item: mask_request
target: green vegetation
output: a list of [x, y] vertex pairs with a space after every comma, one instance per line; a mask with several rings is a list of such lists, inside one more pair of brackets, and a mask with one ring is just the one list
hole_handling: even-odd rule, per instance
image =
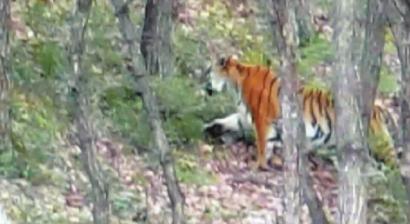
[[181, 151], [183, 152], [177, 152], [175, 156], [180, 159], [178, 159], [176, 169], [177, 175], [179, 179], [182, 183], [190, 184], [194, 184], [199, 186], [208, 185], [216, 182], [217, 181], [210, 171], [207, 171], [200, 166], [200, 161], [192, 155], [185, 153], [187, 152]]

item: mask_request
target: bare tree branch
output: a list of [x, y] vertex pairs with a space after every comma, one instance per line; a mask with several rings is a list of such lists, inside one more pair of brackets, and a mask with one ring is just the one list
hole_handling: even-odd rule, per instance
[[113, 6], [119, 21], [119, 27], [128, 50], [131, 63], [128, 67], [135, 80], [136, 88], [141, 94], [144, 107], [148, 115], [148, 121], [152, 130], [156, 148], [159, 152], [161, 165], [166, 181], [167, 189], [171, 204], [173, 215], [173, 223], [175, 224], [184, 223], [184, 216], [183, 197], [176, 176], [173, 159], [171, 153], [168, 141], [162, 127], [156, 99], [153, 94], [145, 77], [147, 73], [146, 67], [142, 65], [143, 59], [139, 53], [137, 45], [135, 27], [129, 17], [129, 9], [119, 11], [123, 5], [123, 0], [111, 0]]
[[84, 50], [84, 37], [90, 13], [92, 2], [91, 0], [77, 0], [75, 11], [73, 17], [73, 23], [71, 29], [71, 38], [72, 42], [71, 49], [70, 61], [72, 65], [74, 82], [72, 89], [75, 102], [75, 112], [74, 122], [76, 130], [75, 134], [81, 151], [82, 161], [91, 184], [92, 189], [93, 205], [92, 211], [93, 217], [94, 224], [109, 224], [110, 208], [108, 198], [108, 185], [106, 181], [100, 165], [97, 160], [96, 155], [96, 144], [95, 131], [91, 119], [88, 115], [90, 114], [90, 100], [86, 91], [87, 87], [87, 79], [82, 68], [82, 57]]
[[10, 67], [10, 48], [9, 44], [10, 28], [10, 0], [2, 0], [0, 3], [0, 136], [1, 140], [0, 147], [0, 151], [6, 150], [11, 147], [10, 140], [10, 134], [9, 105], [9, 90], [11, 85], [9, 75]]

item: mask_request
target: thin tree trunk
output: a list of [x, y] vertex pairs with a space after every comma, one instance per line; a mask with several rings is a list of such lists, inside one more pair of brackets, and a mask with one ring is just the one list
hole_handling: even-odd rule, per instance
[[395, 140], [397, 141], [397, 146], [402, 148], [403, 154], [400, 163], [401, 176], [407, 192], [407, 212], [406, 212], [408, 221], [410, 221], [410, 2], [403, 0], [392, 0], [385, 11], [388, 17], [389, 21], [394, 37], [398, 55], [401, 65], [401, 76], [399, 80], [401, 84], [399, 100], [400, 104], [399, 119], [399, 125], [398, 134]]
[[361, 105], [362, 113], [363, 131], [366, 135], [362, 137], [367, 138], [371, 116], [377, 89], [380, 78], [380, 71], [382, 63], [385, 38], [385, 21], [383, 3], [379, 0], [367, 0], [367, 10], [366, 29], [362, 53], [361, 62], [359, 66], [360, 72], [359, 70], [361, 81]]
[[140, 49], [142, 54], [143, 54], [145, 65], [147, 68], [149, 74], [155, 74], [159, 73], [158, 57], [157, 53], [158, 46], [157, 46], [159, 42], [158, 39], [159, 38], [157, 28], [158, 30], [159, 18], [159, 9], [158, 5], [157, 0], [147, 0], [146, 2], [145, 9], [144, 24], [142, 32], [141, 41], [141, 47]]
[[[300, 160], [300, 173], [302, 177], [301, 182], [302, 189], [303, 193], [303, 198], [308, 207], [310, 216], [312, 220], [312, 223], [319, 224], [328, 224], [329, 222], [328, 218], [323, 210], [323, 206], [319, 199], [313, 186], [313, 177], [309, 174], [309, 170], [307, 169], [309, 162], [307, 153], [302, 153]], [[298, 4], [296, 4], [296, 20], [298, 29], [299, 44], [302, 45], [311, 40], [315, 33], [313, 27], [311, 16], [311, 11], [312, 3], [308, 0], [298, 0]]]
[[[303, 152], [303, 155], [300, 155], [300, 163], [299, 165], [300, 169], [300, 173], [302, 177], [300, 185], [302, 189], [304, 201], [308, 206], [309, 212], [313, 223], [318, 224], [325, 224], [329, 223], [325, 213], [322, 207], [322, 204], [315, 191], [313, 187], [313, 178], [309, 174], [308, 170], [303, 168], [307, 167], [308, 163], [307, 154]], [[279, 50], [284, 48], [280, 47], [283, 45], [283, 40], [281, 37], [280, 30], [279, 25], [280, 27], [279, 19], [277, 15], [276, 10], [263, 10], [264, 13], [266, 13], [271, 25], [274, 32], [274, 42], [276, 42]], [[266, 2], [262, 0], [258, 2], [261, 8], [264, 9], [266, 5]], [[298, 34], [299, 38], [304, 33], [299, 31]], [[309, 11], [304, 8], [304, 12], [306, 13]], [[275, 9], [275, 7], [268, 7], [272, 9]], [[305, 4], [309, 4], [308, 2], [304, 2]], [[298, 27], [302, 26], [298, 23]], [[303, 135], [300, 139], [304, 139]], [[301, 7], [299, 4], [299, 8]]]
[[141, 40], [140, 50], [143, 55], [145, 64], [149, 74], [158, 74], [162, 77], [172, 74], [173, 63], [172, 58], [171, 44], [172, 22], [172, 0], [147, 0], [145, 8], [145, 17]]
[[73, 19], [73, 23], [71, 29], [71, 37], [72, 41], [70, 62], [71, 61], [75, 83], [72, 88], [75, 102], [75, 112], [74, 122], [76, 130], [76, 137], [78, 145], [81, 150], [81, 158], [86, 172], [91, 184], [92, 189], [93, 207], [92, 209], [93, 219], [94, 224], [109, 224], [110, 212], [108, 197], [108, 185], [102, 172], [102, 169], [96, 158], [95, 130], [92, 123], [91, 119], [88, 115], [90, 114], [90, 105], [87, 91], [87, 82], [88, 80], [84, 73], [82, 65], [82, 57], [84, 50], [84, 39], [92, 2], [91, 0], [77, 0]]
[[142, 64], [143, 60], [138, 51], [135, 28], [130, 19], [128, 5], [125, 4], [123, 0], [111, 0], [116, 15], [119, 21], [119, 28], [121, 32], [127, 48], [131, 62], [128, 66], [128, 68], [135, 80], [136, 88], [141, 94], [144, 107], [148, 115], [148, 121], [153, 132], [153, 136], [155, 141], [155, 147], [159, 152], [161, 166], [165, 177], [168, 195], [170, 199], [173, 219], [172, 223], [177, 224], [184, 223], [184, 216], [183, 197], [176, 176], [173, 159], [167, 138], [162, 128], [162, 124], [160, 119], [157, 102], [146, 79], [147, 70]]
[[308, 0], [297, 0], [296, 9], [296, 20], [298, 27], [298, 35], [300, 44], [302, 45], [305, 43], [309, 42], [312, 37], [313, 37], [314, 33], [313, 27], [311, 21], [311, 16], [310, 12], [311, 2]]
[[333, 84], [335, 92], [335, 110], [336, 114], [335, 131], [337, 148], [339, 153], [339, 184], [338, 213], [337, 222], [343, 224], [366, 223], [366, 190], [362, 175], [363, 161], [362, 154], [364, 151], [363, 137], [361, 126], [358, 100], [357, 98], [360, 84], [353, 67], [357, 64], [354, 60], [354, 48], [358, 39], [354, 30], [355, 24], [355, 10], [357, 6], [354, 0], [335, 1], [335, 25], [334, 30], [335, 62], [333, 66], [333, 71], [334, 77]]
[[326, 213], [324, 212], [323, 205], [319, 199], [313, 187], [314, 183], [313, 177], [309, 173], [309, 168], [308, 170], [309, 165], [308, 154], [302, 154], [301, 157], [300, 172], [302, 177], [301, 186], [302, 184], [303, 196], [304, 200], [308, 207], [310, 216], [313, 224], [326, 224], [330, 223], [331, 217], [326, 216]]
[[9, 39], [10, 29], [10, 0], [2, 0], [0, 3], [0, 136], [1, 140], [0, 147], [0, 152], [10, 148], [10, 134], [9, 105], [9, 97], [10, 81], [9, 77], [10, 53]]
[[296, 0], [276, 0], [272, 1], [277, 23], [276, 30], [275, 29], [278, 50], [281, 64], [280, 68], [281, 86], [280, 98], [281, 106], [283, 138], [283, 149], [285, 162], [284, 165], [284, 174], [285, 178], [284, 193], [285, 193], [284, 204], [285, 211], [284, 218], [285, 223], [296, 224], [300, 222], [300, 191], [299, 169], [300, 161], [299, 150], [302, 144], [301, 140], [304, 139], [303, 126], [301, 118], [297, 93], [296, 52], [298, 43], [297, 28], [295, 14]]
[[173, 14], [172, 2], [176, 0], [160, 0], [161, 4], [159, 5], [160, 9], [160, 25], [158, 29], [159, 31], [160, 42], [159, 53], [158, 51], [159, 57], [159, 73], [161, 77], [168, 77], [174, 75], [174, 59], [172, 49], [172, 37], [173, 25], [172, 12]]

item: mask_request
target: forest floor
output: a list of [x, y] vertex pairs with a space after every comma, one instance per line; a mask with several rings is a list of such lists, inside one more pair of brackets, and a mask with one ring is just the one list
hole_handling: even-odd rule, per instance
[[[213, 224], [220, 223], [276, 223], [282, 214], [283, 208], [282, 196], [284, 176], [280, 168], [268, 172], [252, 171], [249, 159], [250, 150], [239, 144], [216, 148], [202, 143], [189, 149], [175, 149], [176, 168], [182, 191], [185, 198], [185, 212], [189, 223]], [[56, 134], [56, 143], [43, 140], [33, 147], [30, 156], [42, 155], [46, 158], [42, 164], [33, 164], [30, 159], [24, 158], [31, 166], [16, 166], [25, 168], [19, 178], [7, 179], [0, 178], [0, 202], [14, 223], [31, 224], [86, 224], [91, 223], [91, 191], [87, 176], [83, 170], [80, 158], [80, 150], [67, 142], [62, 131]], [[113, 139], [99, 139], [97, 151], [110, 188], [109, 194], [113, 224], [147, 223], [158, 224], [170, 222], [169, 200], [160, 167], [156, 158], [151, 155], [140, 155], [129, 149], [129, 145]], [[176, 34], [180, 47], [175, 49], [179, 58], [194, 71], [203, 66], [208, 50], [197, 50], [203, 45], [214, 47], [209, 50], [212, 54], [234, 52], [251, 47], [253, 53], [272, 51], [270, 45], [260, 44], [253, 45], [260, 35], [255, 22], [258, 16], [248, 4], [231, 1], [232, 7], [225, 1], [214, 1], [219, 4], [210, 5], [208, 0], [200, 1], [189, 0], [178, 16], [182, 28]], [[29, 35], [21, 40], [37, 47], [26, 51], [28, 45], [16, 45], [17, 59], [18, 76], [13, 78], [16, 82], [28, 79], [19, 86], [17, 82], [13, 84], [25, 91], [21, 98], [35, 99], [54, 94], [47, 82], [57, 83], [62, 86], [66, 85], [65, 77], [61, 80], [59, 73], [65, 74], [63, 59], [64, 52], [54, 42], [64, 43], [69, 30], [67, 25], [61, 25], [61, 30], [53, 28], [57, 19], [62, 24], [66, 24], [66, 12], [55, 2], [51, 5], [37, 5], [28, 11], [22, 10], [30, 4], [21, 4], [13, 17], [21, 26], [29, 27], [37, 33], [31, 41]], [[104, 78], [118, 76], [117, 66], [124, 63], [112, 43], [117, 34], [111, 8], [99, 2], [94, 13], [96, 19], [90, 22], [90, 30], [94, 32], [90, 41], [90, 48], [104, 49], [104, 51], [90, 53], [90, 63], [97, 63], [93, 73], [97, 77], [102, 76], [104, 70]], [[336, 207], [336, 176], [334, 167], [318, 159], [316, 166], [310, 168], [310, 173], [314, 178], [314, 188], [327, 209], [333, 214]], [[330, 46], [321, 39], [308, 48], [302, 49], [308, 62], [304, 64], [310, 71], [314, 64], [328, 60], [326, 52]], [[382, 77], [395, 77], [389, 73], [399, 74], [400, 68], [391, 39], [385, 48], [391, 53], [384, 53], [384, 62], [387, 66]], [[121, 129], [124, 133], [137, 132], [130, 120], [136, 117], [133, 106], [129, 115], [120, 109], [129, 101], [122, 101], [112, 107], [121, 113], [120, 119], [112, 121], [132, 127]], [[28, 136], [28, 145], [35, 140], [43, 138], [44, 124], [50, 116], [38, 116], [42, 122], [39, 129], [28, 129], [32, 126], [20, 126], [20, 133]], [[45, 97], [44, 103], [33, 106], [31, 101], [19, 99], [16, 104], [27, 105], [27, 115], [22, 116], [23, 123], [31, 123], [31, 114], [38, 115], [32, 110], [49, 104]], [[48, 75], [48, 79], [38, 76], [39, 64], [37, 58], [44, 63], [44, 70], [57, 70]], [[313, 69], [314, 74], [332, 74], [329, 69], [318, 64], [318, 69]], [[307, 207], [302, 208], [302, 224], [310, 223]], [[384, 202], [385, 196], [379, 193], [378, 185], [373, 184], [371, 188], [380, 197], [373, 200]], [[56, 121], [48, 126], [53, 130], [62, 125], [57, 120], [65, 120], [56, 114]], [[143, 4], [136, 3], [134, 16], [143, 10]], [[391, 83], [388, 78], [380, 81], [387, 90]], [[379, 222], [368, 223], [395, 223], [386, 218]], [[397, 212], [389, 208], [392, 216], [398, 217]], [[7, 173], [11, 168], [1, 166], [3, 172]], [[22, 163], [17, 159], [13, 159], [12, 164]], [[235, 49], [231, 49], [232, 42], [238, 44]], [[381, 215], [380, 208], [375, 208], [376, 213]], [[213, 48], [222, 50], [213, 52]], [[21, 66], [22, 62], [31, 62]], [[45, 87], [37, 84], [46, 83]], [[46, 115], [55, 114], [47, 111]], [[42, 48], [37, 49], [40, 42]], [[108, 71], [108, 67], [116, 68]], [[272, 41], [268, 39], [263, 43]]]
[[[283, 171], [279, 168], [266, 172], [251, 170], [252, 162], [248, 162], [252, 149], [246, 150], [241, 143], [218, 148], [202, 143], [189, 149], [175, 150], [176, 166], [182, 192], [185, 198], [185, 213], [189, 223], [207, 224], [238, 223], [248, 224], [277, 223], [283, 211]], [[30, 178], [0, 179], [0, 201], [10, 218], [18, 223], [42, 224], [53, 223], [91, 223], [91, 203], [90, 188], [87, 177], [82, 168], [80, 160], [80, 150], [68, 143], [63, 143], [55, 152], [51, 152], [52, 161], [39, 165], [41, 171]], [[157, 159], [144, 155], [138, 155], [124, 144], [112, 139], [100, 139], [98, 143], [99, 158], [107, 175], [110, 188], [110, 198], [112, 214], [112, 223], [124, 224], [139, 223], [150, 223], [155, 224], [170, 223], [169, 200], [159, 164], [151, 162]], [[311, 163], [309, 169], [314, 179], [314, 188], [319, 198], [323, 202], [327, 213], [334, 214], [336, 207], [336, 174], [335, 167], [317, 158], [314, 168]], [[398, 71], [397, 59], [386, 53], [384, 60], [393, 70]], [[311, 224], [307, 208], [302, 206], [302, 224]], [[392, 209], [388, 208], [390, 214], [399, 214]], [[373, 209], [380, 214], [379, 208]], [[385, 195], [380, 195], [383, 201]]]
[[[250, 223], [254, 224], [263, 223], [275, 223], [282, 213], [283, 207], [281, 198], [283, 182], [283, 173], [279, 168], [266, 172], [250, 170], [251, 164], [246, 162], [251, 150], [247, 150], [239, 144], [213, 150], [211, 146], [203, 144], [199, 147], [198, 154], [186, 157], [184, 152], [178, 152], [177, 163], [179, 167], [185, 167], [186, 171], [177, 170], [181, 180], [181, 189], [185, 198], [186, 208], [185, 212], [189, 223]], [[89, 188], [86, 183], [87, 179], [80, 166], [74, 165], [79, 152], [76, 148], [67, 148], [66, 153], [62, 158], [57, 159], [54, 167], [44, 167], [44, 174], [39, 180], [30, 182], [24, 179], [0, 180], [0, 198], [7, 212], [12, 219], [25, 221], [19, 223], [91, 223]], [[113, 212], [112, 223], [170, 223], [169, 202], [165, 185], [159, 166], [145, 163], [143, 157], [122, 153], [120, 144], [115, 144], [107, 140], [101, 140], [98, 145], [98, 151], [104, 168], [109, 174], [111, 192], [110, 197]], [[335, 210], [335, 179], [334, 170], [331, 166], [321, 163], [311, 172], [315, 180], [315, 188], [319, 196], [331, 210]], [[302, 223], [310, 223], [307, 207], [302, 208]], [[187, 170], [193, 170], [189, 177]]]

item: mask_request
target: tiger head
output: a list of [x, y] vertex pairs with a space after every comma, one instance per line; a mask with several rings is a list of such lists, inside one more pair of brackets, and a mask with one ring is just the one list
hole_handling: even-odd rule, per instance
[[217, 59], [216, 67], [215, 71], [210, 71], [208, 75], [207, 81], [205, 85], [205, 90], [208, 95], [212, 95], [216, 92], [221, 92], [228, 87], [228, 84], [231, 83], [237, 84], [234, 82], [241, 76], [237, 68], [238, 61], [236, 56], [230, 56], [228, 57], [221, 57], [218, 61]]
[[240, 64], [236, 56], [230, 56], [228, 57], [223, 57], [219, 59], [217, 64], [217, 68], [219, 75], [226, 79], [231, 81], [235, 83], [233, 84], [238, 84], [242, 82], [244, 78], [244, 76], [242, 72], [241, 73], [241, 69], [244, 65]]

